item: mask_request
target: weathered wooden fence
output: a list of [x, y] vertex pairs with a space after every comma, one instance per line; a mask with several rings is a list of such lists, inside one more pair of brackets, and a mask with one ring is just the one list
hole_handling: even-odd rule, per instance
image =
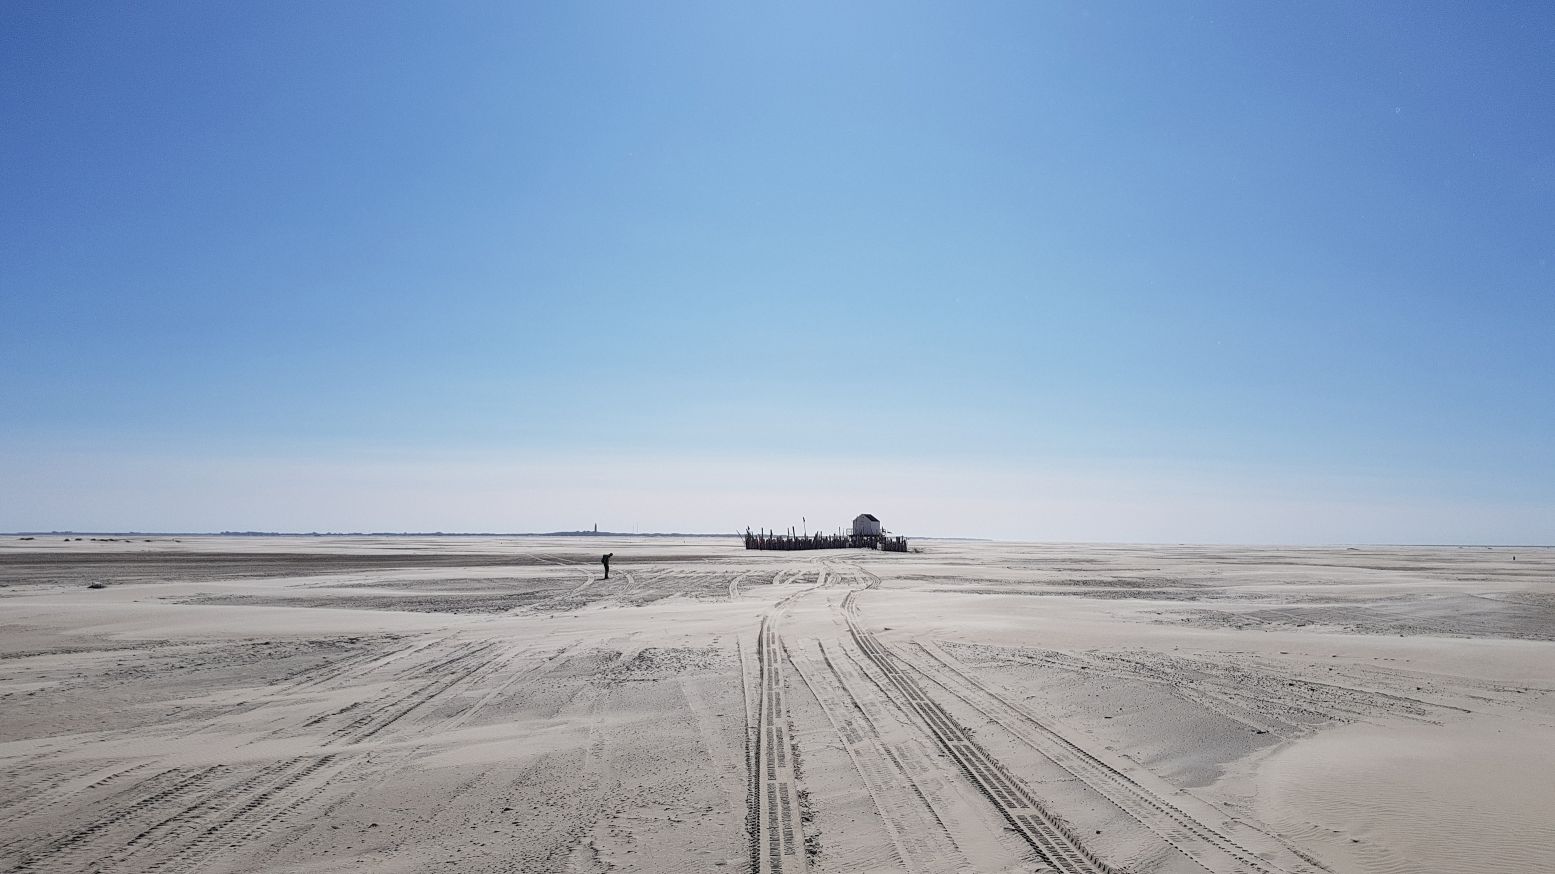
[[885, 551], [908, 552], [906, 537], [888, 537], [876, 535], [784, 534], [763, 531], [752, 533], [748, 528], [744, 535], [745, 548], [752, 550], [804, 550], [854, 548], [876, 549]]

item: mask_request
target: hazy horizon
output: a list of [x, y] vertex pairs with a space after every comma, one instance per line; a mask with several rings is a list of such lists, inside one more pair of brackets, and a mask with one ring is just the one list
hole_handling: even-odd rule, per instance
[[[85, 530], [60, 529], [0, 532], [4, 536], [36, 537], [41, 536], [122, 537], [244, 537], [309, 538], [342, 537], [559, 538], [611, 537], [616, 538], [739, 538], [743, 532], [648, 531], [590, 531], [586, 529], [564, 529], [524, 531], [289, 531], [225, 530], [191, 531]], [[907, 532], [901, 535], [909, 540], [978, 543], [1001, 543], [1039, 546], [1200, 547], [1287, 549], [1378, 548], [1399, 549], [1515, 549], [1544, 550], [1555, 549], [1555, 543], [1432, 543], [1340, 542], [1333, 543], [1173, 542], [1028, 540], [953, 536]]]
[[55, 4], [9, 9], [0, 52], [0, 530], [533, 531], [571, 518], [617, 530], [729, 530], [800, 523], [828, 531], [870, 511], [900, 532], [1054, 543], [1550, 543], [1555, 532], [1555, 237], [1555, 9], [1536, 5], [1060, 3], [910, 4], [563, 6], [482, 3], [216, 7]]

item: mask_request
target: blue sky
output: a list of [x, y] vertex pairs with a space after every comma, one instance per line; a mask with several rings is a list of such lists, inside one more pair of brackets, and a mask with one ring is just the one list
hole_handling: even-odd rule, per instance
[[0, 528], [367, 530], [726, 529], [820, 519], [829, 527], [868, 509], [902, 532], [1046, 539], [1278, 542], [1555, 542], [1555, 13], [1542, 4], [1055, 4], [276, 4], [10, 5], [0, 41]]

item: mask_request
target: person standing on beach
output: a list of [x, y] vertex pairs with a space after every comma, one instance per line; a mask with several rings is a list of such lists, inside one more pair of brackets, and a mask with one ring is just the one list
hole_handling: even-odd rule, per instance
[[608, 553], [603, 555], [602, 556], [602, 562], [604, 569], [604, 578], [609, 579], [609, 570], [610, 560], [613, 556], [613, 553]]

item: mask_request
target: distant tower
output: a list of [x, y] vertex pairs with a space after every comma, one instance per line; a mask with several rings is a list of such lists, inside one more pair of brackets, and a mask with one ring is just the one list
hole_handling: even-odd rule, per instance
[[594, 523], [593, 528], [593, 533], [596, 534], [598, 533], [598, 527], [597, 523]]

